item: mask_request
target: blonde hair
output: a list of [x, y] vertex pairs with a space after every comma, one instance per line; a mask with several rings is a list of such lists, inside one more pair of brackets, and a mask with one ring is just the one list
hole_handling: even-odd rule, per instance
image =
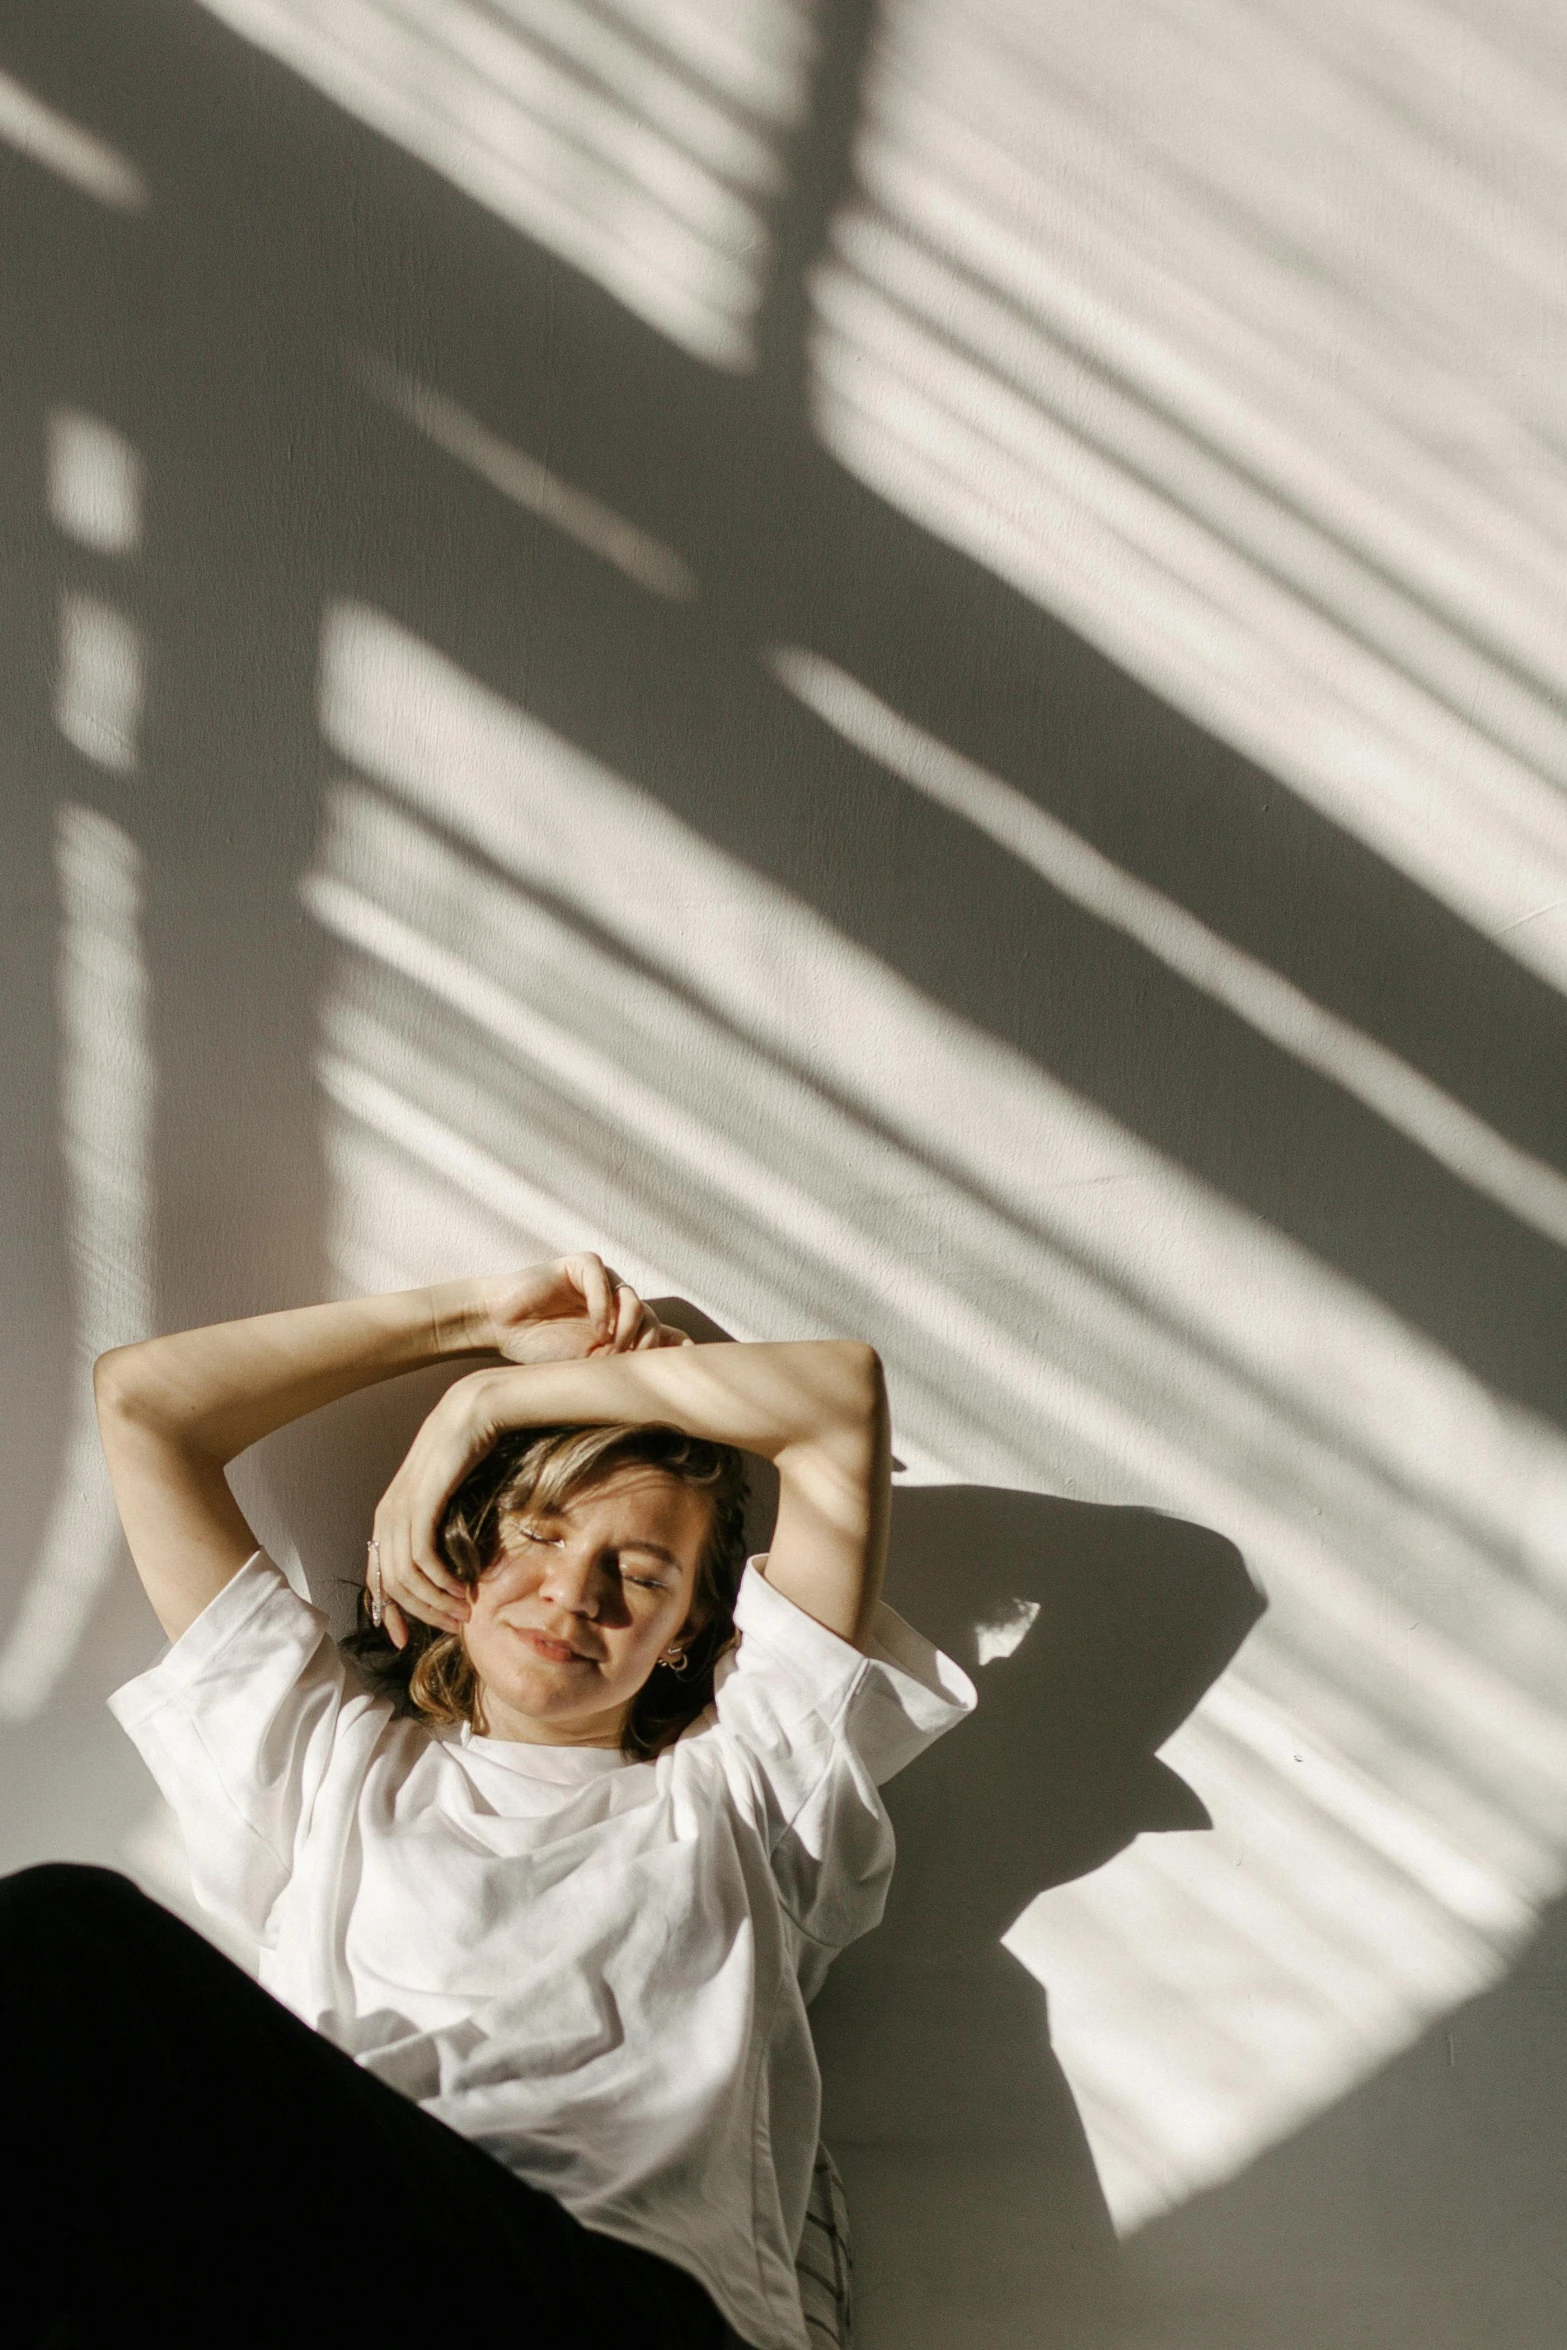
[[[622, 1734], [622, 1750], [633, 1759], [651, 1760], [712, 1702], [714, 1667], [734, 1638], [733, 1611], [744, 1561], [745, 1469], [737, 1449], [694, 1437], [674, 1426], [613, 1424], [509, 1431], [461, 1483], [447, 1504], [441, 1528], [441, 1550], [454, 1575], [474, 1584], [499, 1555], [506, 1523], [527, 1510], [551, 1511], [627, 1466], [649, 1466], [711, 1496], [713, 1521], [697, 1567], [681, 1673], [657, 1663], [632, 1702]], [[408, 1646], [400, 1651], [371, 1619], [368, 1593], [360, 1590], [358, 1626], [342, 1643], [368, 1681], [402, 1710], [439, 1724], [467, 1723], [481, 1736], [485, 1731], [480, 1680], [460, 1637], [410, 1619]]]

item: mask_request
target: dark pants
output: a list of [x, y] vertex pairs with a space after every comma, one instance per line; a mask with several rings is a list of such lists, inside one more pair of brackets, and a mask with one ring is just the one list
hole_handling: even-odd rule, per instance
[[492, 2342], [519, 2350], [720, 2350], [726, 2330], [706, 2291], [672, 2264], [593, 2232], [315, 2034], [190, 1929], [111, 1871], [51, 1864], [0, 1880], [0, 2011], [4, 2034], [4, 2189], [0, 2191], [0, 2297], [5, 2338], [20, 2350], [103, 2350], [120, 2343], [366, 2347]]

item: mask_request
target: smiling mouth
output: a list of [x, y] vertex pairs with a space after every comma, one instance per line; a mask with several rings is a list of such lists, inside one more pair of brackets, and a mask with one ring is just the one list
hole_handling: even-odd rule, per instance
[[594, 1660], [566, 1643], [553, 1639], [532, 1628], [519, 1628], [518, 1637], [539, 1655], [547, 1660], [562, 1663], [589, 1662]]

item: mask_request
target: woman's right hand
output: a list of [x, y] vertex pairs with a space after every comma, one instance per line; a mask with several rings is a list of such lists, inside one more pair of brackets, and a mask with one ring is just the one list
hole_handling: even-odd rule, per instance
[[440, 1555], [439, 1525], [447, 1500], [471, 1467], [492, 1447], [503, 1426], [492, 1405], [495, 1373], [479, 1370], [455, 1381], [424, 1419], [404, 1459], [377, 1506], [367, 1565], [367, 1583], [393, 1645], [407, 1646], [409, 1617], [459, 1634], [471, 1609], [468, 1592]]
[[495, 1350], [516, 1363], [533, 1364], [690, 1343], [684, 1334], [662, 1323], [634, 1289], [592, 1252], [583, 1252], [480, 1283], [481, 1331]]

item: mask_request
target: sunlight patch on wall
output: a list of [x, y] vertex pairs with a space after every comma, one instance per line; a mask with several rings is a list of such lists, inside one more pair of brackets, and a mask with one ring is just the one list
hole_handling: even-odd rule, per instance
[[875, 491], [1062, 618], [1151, 688], [1247, 754], [1554, 984], [1567, 986], [1567, 573], [1567, 480], [1556, 423], [1567, 350], [1567, 61], [1559, 28], [1514, 1], [1465, 14], [1424, 0], [1368, 18], [1351, 0], [1256, 11], [1241, 0], [1182, 0], [1154, 13], [1130, 0], [1020, 11], [1006, 0], [895, 0], [881, 20], [855, 160], [856, 183], [814, 279], [814, 412], [824, 443]]
[[142, 872], [137, 848], [121, 827], [91, 808], [68, 803], [60, 810], [55, 839], [60, 923], [56, 985], [60, 1057], [60, 1143], [72, 1288], [73, 1382], [57, 1486], [40, 1546], [0, 1653], [0, 1719], [36, 1719], [72, 1660], [101, 1591], [123, 1561], [122, 1539], [102, 1457], [91, 1395], [90, 1366], [96, 1354], [152, 1327], [152, 1129], [155, 1083], [149, 1028], [149, 995], [141, 944]]
[[46, 458], [46, 497], [51, 520], [62, 533], [98, 553], [119, 556], [134, 554], [141, 540], [144, 499], [144, 469], [139, 454], [120, 432], [99, 418], [76, 410], [58, 409], [48, 419]]
[[[307, 902], [337, 946], [321, 1061], [354, 1184], [339, 1218], [438, 1227], [441, 1197], [549, 1246], [590, 1235], [744, 1333], [868, 1332], [888, 1363], [901, 1450], [923, 1470], [1178, 1511], [1237, 1539], [1274, 1603], [1235, 1667], [1166, 1752], [1222, 1820], [1220, 1835], [1150, 1839], [1091, 1878], [1036, 1901], [1008, 1939], [1050, 1987], [1057, 2045], [1123, 2227], [1230, 2174], [1503, 1970], [1566, 1873], [1567, 1442], [1492, 1393], [1371, 1297], [1201, 1184], [1016, 1054], [929, 1001], [797, 900], [722, 854], [652, 800], [370, 609], [337, 606], [322, 642], [322, 729], [347, 769], [332, 787]], [[392, 1205], [411, 1180], [423, 1205]]]
[[767, 210], [781, 189], [780, 147], [803, 110], [815, 37], [809, 0], [609, 0], [591, 9], [569, 0], [202, 0], [214, 14], [491, 211], [597, 281], [638, 316], [696, 356], [726, 369], [747, 368], [769, 249]]
[[1011, 1657], [1022, 1644], [1040, 1613], [1040, 1602], [1019, 1598], [1012, 1601], [1006, 1609], [989, 1620], [977, 1622], [974, 1628], [977, 1659], [980, 1667]]
[[[100, 596], [69, 588], [61, 594], [54, 716], [62, 734], [85, 759], [114, 774], [133, 773], [146, 689], [146, 655], [141, 631], [123, 611]], [[50, 519], [63, 535], [96, 555], [126, 558], [136, 553], [142, 539], [146, 473], [140, 455], [123, 434], [102, 419], [76, 410], [56, 409], [47, 419], [44, 490]]]
[[99, 597], [72, 590], [62, 595], [59, 624], [59, 653], [55, 695], [55, 718], [62, 734], [85, 759], [113, 773], [126, 774], [135, 769], [137, 737], [145, 693], [145, 660], [141, 632], [123, 612]]
[[[602, 1228], [474, 1144], [352, 1061], [325, 1052], [317, 1065], [322, 1090], [335, 1115], [328, 1120], [328, 1158], [334, 1205], [329, 1251], [337, 1294], [353, 1296], [471, 1275], [476, 1267], [503, 1268], [517, 1262], [604, 1246]], [[398, 965], [399, 928], [366, 902], [319, 875], [304, 883], [304, 900], [326, 929]], [[669, 1293], [662, 1272], [634, 1251], [616, 1247], [614, 1269], [645, 1297]]]
[[1558, 1245], [1567, 1245], [1567, 1177], [1515, 1145], [1389, 1049], [1326, 1009], [1265, 964], [1211, 930], [1178, 903], [1117, 865], [1014, 787], [1004, 783], [909, 721], [832, 663], [799, 648], [776, 649], [769, 664], [782, 683], [845, 739], [1026, 864], [1060, 893], [1143, 948], [1183, 980], [1230, 1011], [1293, 1058], [1337, 1084], [1447, 1169]]
[[0, 72], [0, 142], [109, 208], [133, 213], [146, 210], [149, 200], [148, 188], [139, 170], [111, 145], [55, 110], [10, 75]]
[[649, 533], [497, 435], [449, 398], [405, 375], [375, 355], [364, 352], [354, 362], [355, 371], [374, 397], [511, 501], [570, 538], [648, 592], [673, 601], [692, 601], [699, 591], [696, 577], [684, 559]]

